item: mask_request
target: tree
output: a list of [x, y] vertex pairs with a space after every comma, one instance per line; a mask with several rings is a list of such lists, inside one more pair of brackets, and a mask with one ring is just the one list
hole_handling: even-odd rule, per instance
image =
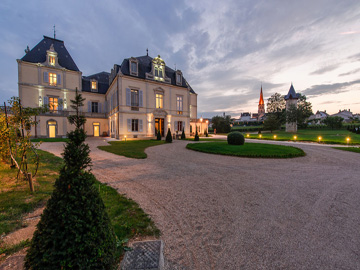
[[312, 106], [311, 103], [306, 101], [306, 96], [300, 94], [300, 96], [298, 100], [297, 107], [295, 105], [291, 105], [286, 112], [286, 121], [292, 123], [297, 122], [298, 127], [301, 128], [306, 128], [307, 126], [307, 121], [306, 123], [307, 118], [311, 116], [313, 114], [312, 110]]
[[195, 133], [194, 141], [199, 141], [199, 137], [197, 129], [196, 131], [196, 135]]
[[69, 140], [66, 144], [63, 155], [64, 159], [64, 165], [60, 171], [59, 177], [55, 183], [55, 188], [50, 198], [38, 224], [25, 259], [25, 269], [113, 269], [115, 264], [116, 238], [103, 202], [97, 189], [94, 184], [96, 179], [91, 172], [91, 160], [89, 156], [90, 148], [85, 142], [86, 134], [82, 127], [86, 120], [80, 113], [79, 109], [83, 104], [84, 100], [76, 90], [76, 99], [71, 101], [76, 112], [73, 116], [68, 117], [69, 122], [75, 125], [75, 130], [67, 133]]
[[328, 116], [328, 117], [322, 120], [322, 124], [323, 123], [327, 126], [332, 129], [341, 129], [343, 120], [345, 120], [341, 117], [337, 116]]
[[285, 108], [286, 110], [286, 101], [285, 101], [283, 96], [279, 93], [275, 93], [268, 99], [267, 106], [267, 111], [268, 115], [275, 115], [277, 120], [280, 124], [284, 124], [286, 121]]
[[266, 130], [270, 130], [272, 134], [273, 129], [274, 130], [279, 129], [281, 125], [280, 122], [275, 114], [269, 114], [264, 121], [264, 124], [263, 129]]
[[161, 136], [160, 128], [157, 133], [157, 140], [161, 140], [162, 137]]
[[230, 123], [231, 125], [231, 120], [230, 116], [226, 116], [224, 117], [220, 116], [216, 116], [212, 118], [212, 125], [213, 129], [216, 129], [217, 133], [226, 133], [230, 132], [231, 128]]
[[166, 137], [166, 142], [168, 143], [172, 143], [172, 137], [171, 132], [169, 127], [168, 130]]
[[186, 138], [184, 130], [184, 127], [182, 130], [181, 139], [183, 140], [187, 139]]

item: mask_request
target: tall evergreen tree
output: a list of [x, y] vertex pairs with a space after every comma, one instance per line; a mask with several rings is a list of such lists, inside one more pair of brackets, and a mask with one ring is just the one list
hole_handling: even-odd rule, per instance
[[69, 122], [75, 125], [75, 130], [68, 133], [69, 142], [66, 144], [63, 155], [65, 163], [55, 184], [55, 188], [38, 225], [31, 244], [25, 259], [25, 269], [35, 269], [39, 270], [48, 269], [113, 269], [115, 265], [116, 239], [103, 202], [98, 191], [94, 186], [95, 178], [90, 172], [91, 160], [89, 156], [90, 148], [85, 142], [86, 135], [82, 127], [86, 121], [85, 117], [81, 115], [79, 109], [83, 104], [84, 99], [76, 92], [75, 100], [71, 100], [72, 106], [76, 113], [68, 118]]

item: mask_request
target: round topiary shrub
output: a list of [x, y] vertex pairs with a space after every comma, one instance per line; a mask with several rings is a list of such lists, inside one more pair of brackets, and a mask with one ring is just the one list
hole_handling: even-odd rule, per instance
[[233, 131], [235, 132], [230, 132], [227, 137], [227, 140], [228, 144], [235, 145], [244, 145], [245, 141], [244, 135], [237, 131]]

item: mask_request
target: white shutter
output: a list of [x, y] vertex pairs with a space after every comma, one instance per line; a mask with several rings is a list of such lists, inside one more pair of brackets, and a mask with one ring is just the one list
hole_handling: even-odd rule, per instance
[[91, 101], [88, 101], [88, 112], [91, 112]]
[[126, 88], [126, 106], [131, 106], [131, 90], [128, 88]]
[[141, 118], [139, 121], [139, 131], [142, 132], [143, 130], [143, 121]]
[[98, 113], [101, 113], [101, 103], [99, 101], [98, 106]]
[[143, 91], [141, 90], [139, 90], [139, 107], [143, 107]]
[[49, 103], [49, 98], [46, 96], [44, 96], [44, 105], [48, 105]]
[[44, 79], [43, 77], [44, 81], [44, 82], [48, 83], [49, 81], [49, 77], [48, 72], [44, 72], [43, 76], [44, 74]]
[[128, 132], [131, 132], [132, 131], [131, 124], [131, 119], [127, 119], [127, 122]]
[[61, 74], [57, 74], [57, 84], [59, 84], [60, 86], [61, 82]]
[[58, 101], [58, 110], [61, 111], [63, 110], [63, 99], [59, 98]]

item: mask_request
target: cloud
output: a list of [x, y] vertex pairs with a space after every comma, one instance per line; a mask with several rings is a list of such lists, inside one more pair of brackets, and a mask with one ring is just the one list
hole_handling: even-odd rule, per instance
[[355, 81], [339, 83], [328, 84], [314, 85], [306, 89], [302, 92], [302, 94], [307, 95], [314, 97], [319, 96], [325, 94], [336, 94], [349, 91], [348, 87], [356, 84], [360, 84], [360, 80], [355, 80]]
[[359, 72], [360, 72], [360, 68], [353, 70], [348, 72], [339, 74], [338, 76], [345, 76], [355, 74]]
[[309, 75], [318, 75], [326, 73], [334, 70], [338, 68], [340, 66], [337, 64], [334, 65], [326, 66], [316, 70], [310, 73]]

